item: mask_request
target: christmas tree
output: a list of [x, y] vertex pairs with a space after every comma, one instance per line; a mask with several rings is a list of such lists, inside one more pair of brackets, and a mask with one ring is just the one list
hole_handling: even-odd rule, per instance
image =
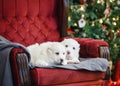
[[76, 37], [92, 38], [104, 40], [109, 43], [110, 53], [111, 58], [113, 62], [114, 65], [119, 58], [120, 60], [120, 12], [120, 0], [69, 0], [70, 5], [69, 8], [68, 25], [68, 35]]

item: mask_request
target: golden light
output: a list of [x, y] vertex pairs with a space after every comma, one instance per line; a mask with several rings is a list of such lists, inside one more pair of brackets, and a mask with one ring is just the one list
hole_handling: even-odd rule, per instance
[[114, 33], [114, 30], [112, 30], [110, 31]]
[[74, 22], [74, 26], [77, 26], [76, 22], [75, 24]]
[[116, 0], [110, 0], [110, 2], [114, 2]]
[[103, 21], [101, 18], [99, 21], [102, 25]]
[[116, 20], [118, 21], [119, 20], [119, 16], [117, 16]]
[[97, 3], [100, 3], [100, 0], [98, 0]]
[[116, 18], [112, 18], [114, 22], [116, 19]]
[[118, 24], [115, 22], [111, 23], [115, 26]]
[[117, 30], [118, 34], [120, 31], [118, 30]]
[[82, 14], [81, 17], [84, 18], [85, 16], [86, 15]]
[[109, 22], [110, 19], [108, 17], [106, 21]]
[[117, 44], [114, 44], [114, 47], [117, 47]]
[[70, 6], [70, 9], [73, 9], [73, 6]]
[[95, 26], [94, 22], [93, 21], [91, 26]]
[[85, 6], [83, 5], [81, 5], [80, 9], [81, 11], [85, 11]]
[[71, 21], [71, 18], [72, 17], [68, 16], [68, 21]]

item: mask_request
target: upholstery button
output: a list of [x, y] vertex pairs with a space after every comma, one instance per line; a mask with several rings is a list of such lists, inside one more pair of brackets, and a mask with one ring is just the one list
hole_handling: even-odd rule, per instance
[[17, 16], [15, 16], [13, 17], [17, 19]]
[[23, 38], [22, 41], [25, 41], [25, 38]]
[[37, 17], [41, 16], [39, 15], [38, 13]]
[[26, 18], [29, 18], [28, 14], [27, 16], [26, 14]]
[[5, 16], [2, 16], [3, 19], [5, 19]]

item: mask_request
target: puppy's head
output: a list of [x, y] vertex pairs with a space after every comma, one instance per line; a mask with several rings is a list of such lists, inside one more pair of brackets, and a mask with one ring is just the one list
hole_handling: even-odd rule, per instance
[[66, 55], [68, 61], [69, 60], [70, 60], [74, 58], [78, 58], [79, 56], [80, 45], [76, 40], [72, 39], [64, 39], [61, 43], [65, 46], [67, 53], [67, 57]]
[[50, 58], [52, 58], [52, 60], [53, 60], [55, 64], [60, 64], [64, 65], [67, 64], [65, 57], [66, 59], [66, 52], [65, 47], [61, 44], [57, 42], [54, 42], [50, 44], [47, 51]]

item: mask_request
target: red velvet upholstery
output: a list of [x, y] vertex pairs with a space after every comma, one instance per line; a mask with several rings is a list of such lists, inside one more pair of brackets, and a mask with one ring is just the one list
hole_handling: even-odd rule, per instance
[[[16, 42], [26, 45], [26, 46], [36, 42], [44, 42], [49, 40], [52, 41], [58, 41], [60, 37], [58, 30], [59, 29], [57, 24], [58, 19], [57, 18], [58, 14], [57, 13], [58, 7], [56, 2], [60, 3], [59, 1], [55, 0], [50, 0], [52, 1], [46, 0], [44, 0], [44, 3], [43, 0], [34, 0], [34, 3], [33, 0], [0, 0], [0, 28], [4, 28], [5, 29], [1, 29], [0, 34], [10, 40]], [[46, 3], [46, 5], [43, 4]]]
[[[87, 81], [92, 81], [96, 80], [103, 79], [105, 75], [105, 73], [88, 71], [84, 70], [77, 71], [73, 70], [56, 69], [48, 69], [40, 68], [36, 68], [32, 70], [31, 69], [32, 77], [33, 77], [35, 81], [34, 82], [36, 86], [45, 85], [51, 85], [49, 84], [53, 85], [66, 84], [71, 83], [75, 83]], [[85, 77], [86, 75], [87, 73], [87, 78]]]
[[[63, 5], [67, 5], [66, 0], [0, 0], [0, 35], [4, 36], [4, 37], [13, 42], [17, 42], [22, 44], [26, 46], [37, 42], [39, 43], [49, 41], [60, 41], [61, 39], [61, 32], [66, 30], [63, 29], [63, 24], [66, 24], [64, 20], [64, 17], [62, 17], [66, 15], [63, 13], [66, 9]], [[68, 86], [88, 86], [88, 84], [92, 85], [102, 86], [104, 82], [103, 78], [104, 78], [105, 73], [103, 72], [97, 72], [99, 71], [94, 72], [83, 70], [75, 71], [71, 70], [59, 69], [48, 69], [36, 68], [30, 70], [30, 74], [31, 80], [33, 84], [32, 86], [36, 86], [47, 85], [51, 86], [51, 84], [53, 84], [63, 86], [67, 85]], [[99, 57], [99, 49], [97, 49], [101, 46], [107, 46], [109, 45], [105, 42], [100, 40], [96, 40], [89, 38], [76, 38], [77, 41], [81, 44], [81, 48], [80, 55], [85, 58], [88, 57]], [[21, 81], [19, 72], [19, 68], [17, 61], [17, 55], [24, 52], [24, 50], [14, 48], [16, 49], [13, 49], [10, 55], [11, 55], [11, 65], [14, 82], [14, 86], [21, 86]], [[21, 75], [25, 78], [24, 74]], [[23, 64], [21, 64], [25, 66], [27, 65]], [[26, 71], [24, 70], [20, 70], [21, 71]], [[25, 86], [27, 85], [22, 85]]]
[[[91, 57], [94, 58], [99, 57], [99, 47], [102, 46], [108, 46], [108, 43], [104, 42], [106, 41], [101, 40], [97, 40], [90, 38], [73, 38], [76, 40], [80, 43], [81, 47], [80, 45], [80, 57], [85, 58]], [[93, 45], [94, 45], [94, 46], [93, 47]]]

